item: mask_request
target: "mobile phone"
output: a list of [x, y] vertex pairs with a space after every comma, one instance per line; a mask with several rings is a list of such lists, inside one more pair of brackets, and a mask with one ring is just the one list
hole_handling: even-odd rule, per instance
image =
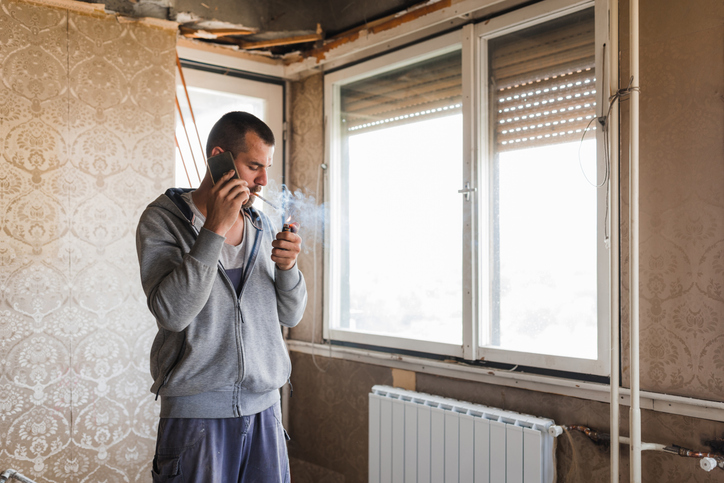
[[235, 172], [233, 178], [239, 179], [240, 178], [235, 166], [233, 155], [228, 150], [220, 154], [208, 158], [208, 168], [214, 184], [226, 173], [232, 170]]

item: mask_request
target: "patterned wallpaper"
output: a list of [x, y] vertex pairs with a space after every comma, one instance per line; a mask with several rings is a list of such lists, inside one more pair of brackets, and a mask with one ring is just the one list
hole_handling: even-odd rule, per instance
[[[724, 397], [724, 200], [724, 3], [717, 0], [689, 2], [643, 0], [640, 5], [641, 24], [640, 57], [641, 84], [640, 167], [640, 270], [641, 385], [644, 390], [719, 401]], [[622, 174], [622, 248], [627, 254], [628, 220], [628, 102], [622, 104], [622, 139], [621, 152]], [[628, 254], [622, 259], [624, 274], [622, 282], [624, 346], [624, 382], [628, 385], [628, 271]], [[628, 24], [628, 1], [623, 1], [620, 6], [621, 18], [622, 80], [629, 78], [628, 35], [624, 33]]]
[[[324, 84], [322, 74], [316, 74], [291, 84], [291, 128], [290, 161], [288, 170], [289, 182], [291, 190], [299, 190], [315, 198], [321, 206], [324, 198], [323, 178], [320, 178], [320, 193], [316, 194], [319, 165], [324, 162], [323, 102]], [[314, 245], [317, 263], [316, 276], [316, 286], [314, 282], [314, 262], [315, 252], [306, 250], [299, 256], [299, 265], [306, 277], [309, 299], [303, 320], [289, 332], [292, 338], [300, 340], [311, 341], [314, 333], [314, 340], [318, 342], [322, 341], [323, 287], [323, 264], [324, 254], [322, 241], [325, 233], [320, 219], [317, 234], [318, 240], [315, 244], [313, 240], [313, 231], [309, 227], [303, 228], [304, 244], [308, 246]], [[316, 322], [312, 319], [316, 314]]]
[[140, 287], [134, 241], [135, 226], [144, 206], [172, 182], [175, 29], [138, 23], [126, 23], [104, 13], [93, 14], [11, 0], [0, 0], [0, 463], [0, 471], [11, 467], [38, 481], [148, 481], [153, 450], [158, 409], [149, 391], [148, 352], [155, 328]]

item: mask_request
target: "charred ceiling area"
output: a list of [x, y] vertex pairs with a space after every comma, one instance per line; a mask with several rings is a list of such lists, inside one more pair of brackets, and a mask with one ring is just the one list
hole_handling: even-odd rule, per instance
[[434, 0], [423, 2], [416, 0], [273, 0], [259, 1], [237, 0], [101, 0], [93, 3], [103, 3], [106, 9], [124, 16], [161, 18], [178, 22], [181, 35], [205, 42], [236, 46], [240, 49], [270, 55], [281, 56], [294, 52], [302, 52], [321, 47], [324, 42], [350, 31], [374, 24], [391, 20], [397, 15], [438, 3], [449, 4], [450, 0]]

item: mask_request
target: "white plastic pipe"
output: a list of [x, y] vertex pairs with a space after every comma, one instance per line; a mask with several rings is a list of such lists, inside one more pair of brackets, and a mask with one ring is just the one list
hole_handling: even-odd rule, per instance
[[[610, 215], [609, 219], [610, 232], [610, 322], [611, 331], [610, 338], [611, 349], [610, 396], [610, 429], [611, 435], [610, 458], [610, 465], [611, 483], [619, 483], [620, 453], [619, 445], [620, 425], [620, 339], [619, 335], [620, 327], [620, 265], [619, 202], [620, 198], [619, 177], [619, 105], [617, 101], [612, 107], [609, 117], [606, 122], [609, 135], [610, 171]], [[611, 0], [609, 4], [609, 43], [610, 47], [607, 52], [608, 56], [603, 59], [604, 64], [609, 66], [609, 92], [619, 85], [618, 4], [618, 0]], [[605, 102], [602, 108], [605, 114]]]
[[[630, 198], [629, 202], [630, 230], [630, 367], [631, 393], [630, 426], [631, 443], [630, 450], [630, 481], [634, 483], [640, 483], [642, 475], [641, 460], [641, 416], [640, 399], [639, 306], [639, 148], [639, 92], [634, 88], [630, 94]], [[638, 86], [640, 81], [639, 68], [639, 5], [638, 0], [630, 0], [630, 69], [633, 80], [632, 87]]]
[[[665, 451], [666, 445], [662, 444], [654, 443], [639, 443], [642, 451], [646, 450], [659, 451]], [[621, 436], [619, 439], [620, 443], [626, 444], [630, 445], [631, 443], [630, 438]]]

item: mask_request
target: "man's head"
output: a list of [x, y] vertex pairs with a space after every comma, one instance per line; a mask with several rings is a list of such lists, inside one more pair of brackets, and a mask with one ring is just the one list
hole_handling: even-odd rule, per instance
[[[246, 181], [251, 192], [259, 192], [267, 183], [267, 169], [271, 166], [273, 156], [275, 139], [271, 130], [263, 121], [251, 114], [245, 112], [236, 111], [228, 113], [221, 117], [213, 127], [209, 135], [206, 148], [207, 156], [213, 156], [225, 151], [231, 152], [234, 157], [236, 168], [242, 180]], [[253, 204], [254, 199], [252, 196], [243, 207], [247, 208]]]
[[255, 134], [267, 145], [273, 147], [275, 143], [274, 135], [270, 128], [260, 119], [250, 113], [239, 111], [233, 111], [222, 116], [216, 123], [211, 130], [207, 141], [206, 150], [207, 157], [212, 156], [211, 152], [214, 147], [218, 147], [225, 151], [231, 151], [235, 157], [238, 153], [247, 151], [246, 140], [246, 135], [249, 131]]

